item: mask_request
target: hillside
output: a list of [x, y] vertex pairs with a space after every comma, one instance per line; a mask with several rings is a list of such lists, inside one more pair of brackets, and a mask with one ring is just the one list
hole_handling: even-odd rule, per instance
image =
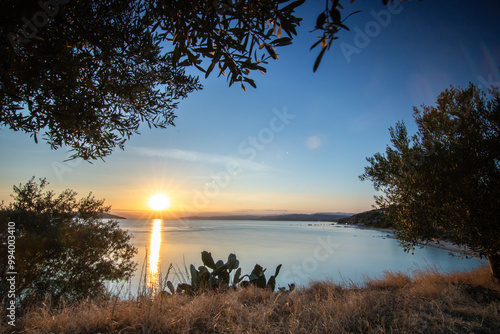
[[127, 218], [111, 214], [107, 213], [103, 213], [102, 216], [102, 218], [109, 219], [127, 219]]
[[385, 214], [380, 210], [371, 210], [369, 211], [363, 212], [352, 216], [340, 219], [338, 222], [342, 224], [357, 225], [373, 227], [382, 228], [392, 228], [392, 224], [389, 220], [386, 214]]
[[[101, 218], [106, 219], [126, 219], [128, 218], [124, 217], [108, 213], [101, 213]], [[74, 213], [75, 218], [76, 217], [79, 217], [79, 213]]]

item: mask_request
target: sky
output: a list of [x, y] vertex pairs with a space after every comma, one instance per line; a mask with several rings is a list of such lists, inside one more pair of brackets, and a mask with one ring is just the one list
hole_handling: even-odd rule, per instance
[[0, 201], [11, 202], [12, 186], [26, 183], [32, 176], [48, 178], [49, 188], [59, 192], [70, 187], [84, 197], [90, 192], [113, 207], [110, 212], [138, 218], [147, 207], [148, 198], [158, 192], [168, 195], [172, 203], [171, 212], [265, 214], [329, 212], [356, 213], [372, 209], [376, 193], [369, 181], [359, 181], [367, 163], [366, 158], [385, 150], [390, 138], [388, 128], [403, 120], [412, 134], [416, 131], [412, 115], [414, 106], [434, 105], [438, 94], [451, 85], [466, 87], [470, 81], [485, 90], [492, 85], [500, 86], [500, 2], [496, 0], [439, 0], [395, 2], [391, 7], [383, 6], [381, 1], [356, 0], [353, 5], [341, 0], [346, 12], [362, 9], [345, 22], [352, 31], [343, 33], [325, 56], [317, 72], [313, 73], [312, 68], [319, 49], [309, 50], [319, 32], [312, 31], [317, 16], [324, 6], [324, 0], [308, 0], [297, 12], [297, 16], [304, 18], [292, 45], [278, 49], [279, 60], [268, 63], [266, 75], [254, 75], [258, 88], [247, 87], [246, 93], [236, 84], [229, 88], [225, 77], [216, 77], [215, 72], [207, 79], [201, 79], [204, 89], [189, 96], [179, 104], [175, 128], [151, 129], [142, 125], [141, 132], [126, 143], [124, 151], [118, 149], [103, 161], [86, 162], [81, 160], [66, 161], [71, 154], [67, 148], [52, 150], [43, 140], [36, 144], [28, 135], [0, 127]]

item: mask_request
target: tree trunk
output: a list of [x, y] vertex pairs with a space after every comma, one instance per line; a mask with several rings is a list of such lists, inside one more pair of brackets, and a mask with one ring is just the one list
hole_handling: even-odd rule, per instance
[[493, 276], [496, 280], [500, 281], [500, 254], [496, 253], [498, 254], [487, 256], [487, 258], [489, 262], [490, 269]]

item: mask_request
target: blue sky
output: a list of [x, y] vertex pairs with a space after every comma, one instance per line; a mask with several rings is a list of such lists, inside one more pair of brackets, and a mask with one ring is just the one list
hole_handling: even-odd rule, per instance
[[467, 86], [469, 81], [483, 87], [500, 82], [500, 3], [496, 0], [465, 1], [461, 0], [405, 1], [392, 6], [392, 11], [377, 1], [358, 0], [352, 5], [343, 0], [346, 11], [363, 10], [345, 21], [352, 31], [343, 33], [324, 58], [316, 74], [311, 70], [319, 48], [309, 51], [317, 33], [310, 32], [325, 1], [309, 0], [297, 13], [304, 18], [293, 45], [278, 49], [279, 60], [270, 62], [267, 75], [255, 74], [257, 89], [247, 87], [246, 93], [236, 84], [229, 88], [225, 78], [213, 76], [203, 81], [204, 89], [191, 95], [178, 106], [176, 127], [151, 130], [146, 126], [126, 144], [125, 151], [117, 150], [103, 162], [64, 161], [69, 155], [66, 149], [54, 151], [44, 143], [35, 144], [29, 136], [3, 128], [0, 132], [1, 175], [0, 180], [0, 199], [9, 202], [13, 184], [24, 183], [33, 176], [47, 178], [53, 190], [74, 189], [82, 196], [91, 192], [113, 207], [113, 212], [133, 216], [135, 211], [145, 209], [148, 197], [159, 191], [170, 195], [175, 210], [206, 212], [359, 212], [371, 209], [375, 192], [369, 182], [361, 182], [358, 178], [367, 164], [366, 157], [384, 150], [389, 141], [388, 128], [400, 120], [405, 120], [411, 134], [415, 129], [412, 116], [413, 106], [432, 105], [439, 93], [451, 85]]

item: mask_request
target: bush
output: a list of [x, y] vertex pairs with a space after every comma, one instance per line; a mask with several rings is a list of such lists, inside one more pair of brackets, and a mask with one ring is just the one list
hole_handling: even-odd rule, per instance
[[[42, 300], [48, 297], [55, 303], [63, 299], [70, 302], [91, 296], [98, 297], [104, 292], [104, 282], [130, 278], [137, 264], [131, 260], [137, 251], [129, 242], [131, 237], [129, 233], [119, 228], [118, 221], [102, 219], [103, 214], [111, 208], [104, 206], [104, 200], [98, 200], [90, 194], [86, 197], [78, 200], [74, 191], [68, 189], [56, 196], [53, 191], [43, 191], [47, 184], [46, 179], [40, 179], [39, 183], [35, 182], [34, 177], [24, 185], [14, 186], [14, 201], [8, 205], [0, 204], [0, 252], [2, 256], [1, 277], [6, 278], [8, 272], [16, 272], [15, 296], [21, 305]], [[7, 242], [10, 235], [12, 241], [12, 234], [15, 238], [14, 263], [7, 263]], [[0, 283], [0, 300], [5, 300], [9, 288], [3, 279]]]

